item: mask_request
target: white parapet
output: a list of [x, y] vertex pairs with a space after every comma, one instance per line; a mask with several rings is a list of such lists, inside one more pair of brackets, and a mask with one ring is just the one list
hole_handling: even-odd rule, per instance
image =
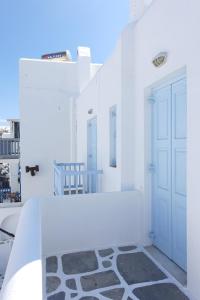
[[100, 194], [78, 195], [29, 200], [24, 206], [20, 219], [5, 278], [1, 294], [1, 300], [42, 300], [44, 294], [42, 262], [42, 258], [48, 255], [79, 250], [92, 249], [111, 246], [112, 245], [144, 244], [144, 234], [142, 200], [140, 192], [134, 191], [129, 192], [119, 192]]
[[16, 236], [9, 261], [4, 282], [3, 285], [0, 299], [7, 300], [43, 300], [42, 289], [42, 261], [41, 232], [40, 201], [28, 201], [23, 208], [16, 234]]

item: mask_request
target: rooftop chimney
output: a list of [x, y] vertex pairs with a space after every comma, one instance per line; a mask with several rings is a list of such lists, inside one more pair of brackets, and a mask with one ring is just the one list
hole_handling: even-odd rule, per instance
[[79, 79], [80, 91], [81, 89], [82, 91], [89, 81], [91, 76], [91, 55], [90, 48], [86, 47], [78, 47], [77, 51], [78, 59]]

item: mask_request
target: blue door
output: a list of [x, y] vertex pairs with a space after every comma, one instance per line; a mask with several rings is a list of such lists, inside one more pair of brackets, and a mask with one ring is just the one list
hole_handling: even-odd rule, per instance
[[[87, 169], [91, 171], [93, 171], [97, 170], [97, 121], [96, 117], [91, 119], [90, 119], [87, 124]], [[95, 175], [88, 176], [88, 191], [94, 193], [96, 192], [96, 184], [97, 186], [96, 179], [96, 175], [94, 174]]]
[[180, 80], [162, 88], [154, 90], [153, 95], [154, 100], [153, 111], [153, 143], [152, 147], [153, 153], [153, 178], [152, 182], [153, 210], [153, 222], [154, 244], [164, 253], [186, 271], [186, 82], [184, 78]]

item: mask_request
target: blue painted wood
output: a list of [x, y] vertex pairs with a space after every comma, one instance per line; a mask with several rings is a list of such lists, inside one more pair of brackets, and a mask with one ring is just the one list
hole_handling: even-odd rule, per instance
[[186, 116], [187, 112], [186, 91], [186, 82], [184, 79], [172, 84], [172, 259], [185, 270], [187, 269], [187, 262], [186, 239], [186, 160], [186, 131]]
[[0, 138], [0, 158], [2, 159], [19, 158], [20, 152], [20, 141], [19, 139], [7, 138]]
[[155, 91], [154, 95], [155, 101], [153, 108], [153, 163], [155, 167], [155, 171], [153, 174], [153, 186], [154, 214], [153, 222], [154, 234], [155, 237], [154, 242], [156, 246], [170, 257], [171, 257], [171, 188], [171, 178], [170, 174], [171, 164], [171, 121], [170, 117], [171, 105], [171, 87], [166, 87], [159, 90]]
[[11, 188], [3, 188], [1, 189], [0, 190], [0, 203], [3, 203], [4, 200], [7, 199], [7, 194], [11, 193]]
[[[97, 170], [97, 119], [96, 117], [89, 120], [88, 119], [87, 128], [87, 168], [89, 171], [92, 170]], [[96, 177], [92, 176], [88, 176], [88, 192], [96, 193], [97, 187]]]
[[153, 211], [153, 221], [154, 243], [157, 247], [184, 269], [186, 270], [186, 85], [185, 78], [174, 83], [162, 88], [154, 90], [153, 96], [155, 100], [153, 107], [153, 128], [152, 147], [154, 171], [152, 181]]

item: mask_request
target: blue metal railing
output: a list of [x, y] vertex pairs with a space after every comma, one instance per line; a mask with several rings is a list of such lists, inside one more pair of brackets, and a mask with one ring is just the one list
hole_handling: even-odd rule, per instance
[[92, 193], [96, 193], [101, 191], [101, 180], [100, 175], [103, 174], [103, 170], [86, 170], [84, 163], [58, 163], [54, 162], [54, 195], [63, 195]]
[[5, 138], [0, 138], [0, 158], [18, 158], [20, 154], [20, 141], [19, 139]]
[[4, 189], [0, 189], [0, 203], [4, 203], [2, 202], [7, 199], [7, 196], [10, 192], [11, 194], [11, 188], [2, 188]]

